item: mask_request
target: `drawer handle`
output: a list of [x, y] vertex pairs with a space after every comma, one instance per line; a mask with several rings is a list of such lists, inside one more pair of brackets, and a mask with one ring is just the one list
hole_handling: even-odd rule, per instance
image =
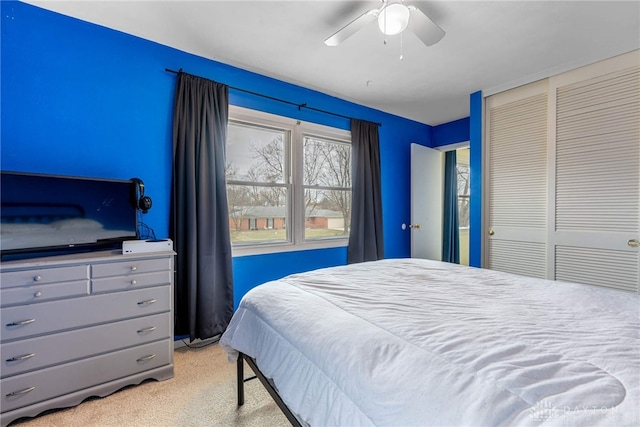
[[42, 292], [40, 291], [38, 291], [33, 294], [34, 298], [38, 298], [42, 296]]
[[13, 362], [26, 360], [31, 358], [35, 356], [35, 353], [28, 353], [30, 354], [26, 354], [19, 356], [15, 356], [5, 360], [7, 361], [5, 362]]
[[150, 300], [146, 300], [138, 302], [137, 304], [141, 306], [144, 305], [149, 305], [154, 303], [157, 302], [157, 299], [148, 299]]
[[132, 266], [130, 270], [132, 271], [132, 272], [137, 270], [137, 267], [136, 266]]
[[137, 358], [137, 362], [144, 362], [152, 359], [156, 357], [156, 355], [155, 354], [152, 354], [145, 356], [138, 359]]
[[640, 241], [639, 241], [635, 239], [629, 239], [627, 243], [628, 246], [631, 247], [635, 248], [640, 247]]
[[35, 390], [35, 386], [34, 386], [21, 390], [17, 391], [6, 394], [6, 397], [13, 397], [25, 394]]
[[155, 326], [151, 326], [153, 327], [149, 327], [141, 329], [136, 332], [139, 334], [143, 334], [151, 332], [157, 329]]
[[39, 275], [37, 275], [32, 279], [37, 282], [42, 280], [42, 277]]
[[137, 283], [137, 281], [136, 280], [132, 280], [131, 283], [131, 285], [136, 285]]
[[5, 325], [8, 327], [21, 326], [27, 325], [31, 323], [35, 322], [35, 319], [31, 318], [33, 319], [28, 319], [20, 321], [15, 322], [11, 322]]

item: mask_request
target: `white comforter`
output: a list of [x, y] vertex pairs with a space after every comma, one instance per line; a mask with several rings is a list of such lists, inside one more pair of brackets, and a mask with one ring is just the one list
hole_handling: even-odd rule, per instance
[[640, 346], [639, 295], [585, 285], [539, 280], [492, 271], [417, 259], [397, 259], [343, 266], [294, 275], [256, 287], [245, 296], [220, 342], [234, 362], [239, 351], [255, 358], [262, 372], [273, 380], [288, 407], [311, 426], [487, 426], [510, 425], [579, 426], [640, 426]]

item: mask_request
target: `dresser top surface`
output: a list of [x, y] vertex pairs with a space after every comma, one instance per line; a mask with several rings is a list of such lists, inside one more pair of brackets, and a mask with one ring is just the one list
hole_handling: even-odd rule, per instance
[[4, 261], [0, 262], [0, 271], [11, 269], [36, 268], [50, 266], [57, 266], [81, 264], [107, 262], [128, 261], [142, 259], [163, 258], [169, 256], [174, 256], [175, 252], [167, 251], [131, 254], [124, 255], [118, 250], [102, 251], [70, 254], [33, 258], [17, 260]]

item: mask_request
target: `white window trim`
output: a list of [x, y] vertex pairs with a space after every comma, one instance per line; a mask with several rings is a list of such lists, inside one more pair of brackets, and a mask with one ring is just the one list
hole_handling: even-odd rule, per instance
[[343, 247], [348, 246], [348, 236], [342, 237], [332, 237], [324, 239], [304, 240], [304, 226], [300, 226], [298, 218], [304, 218], [304, 194], [302, 160], [303, 160], [302, 139], [305, 135], [345, 142], [351, 142], [351, 133], [348, 131], [312, 123], [304, 122], [289, 118], [246, 108], [229, 105], [229, 121], [239, 121], [260, 126], [267, 126], [290, 131], [291, 140], [290, 144], [291, 168], [290, 172], [291, 176], [287, 177], [287, 183], [291, 188], [288, 210], [287, 228], [291, 227], [290, 242], [269, 242], [252, 244], [232, 245], [232, 256], [235, 257], [276, 253]]

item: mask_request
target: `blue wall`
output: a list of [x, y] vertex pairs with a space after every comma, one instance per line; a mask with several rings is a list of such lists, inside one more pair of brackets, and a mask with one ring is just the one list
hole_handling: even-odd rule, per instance
[[441, 147], [462, 142], [466, 142], [470, 140], [470, 118], [469, 117], [432, 127], [432, 137], [433, 147]]
[[[47, 11], [24, 3], [2, 1], [1, 6], [1, 169], [82, 176], [128, 179], [135, 176], [145, 181], [147, 194], [153, 198], [154, 206], [145, 219], [160, 238], [168, 235], [171, 158], [172, 106], [176, 75], [166, 72], [164, 68], [179, 69], [234, 86], [344, 115], [382, 123], [380, 132], [385, 252], [388, 257], [410, 257], [410, 234], [400, 226], [410, 221], [410, 142], [432, 147], [432, 127], [395, 116], [177, 50], [116, 31]], [[256, 284], [294, 272], [345, 263], [346, 251], [340, 248], [237, 258], [233, 262], [237, 299]], [[230, 102], [236, 105], [345, 129], [349, 128], [348, 120], [272, 101], [231, 90]]]
[[470, 95], [470, 176], [470, 209], [469, 262], [470, 266], [478, 267], [482, 267], [482, 147], [483, 99], [481, 90]]

